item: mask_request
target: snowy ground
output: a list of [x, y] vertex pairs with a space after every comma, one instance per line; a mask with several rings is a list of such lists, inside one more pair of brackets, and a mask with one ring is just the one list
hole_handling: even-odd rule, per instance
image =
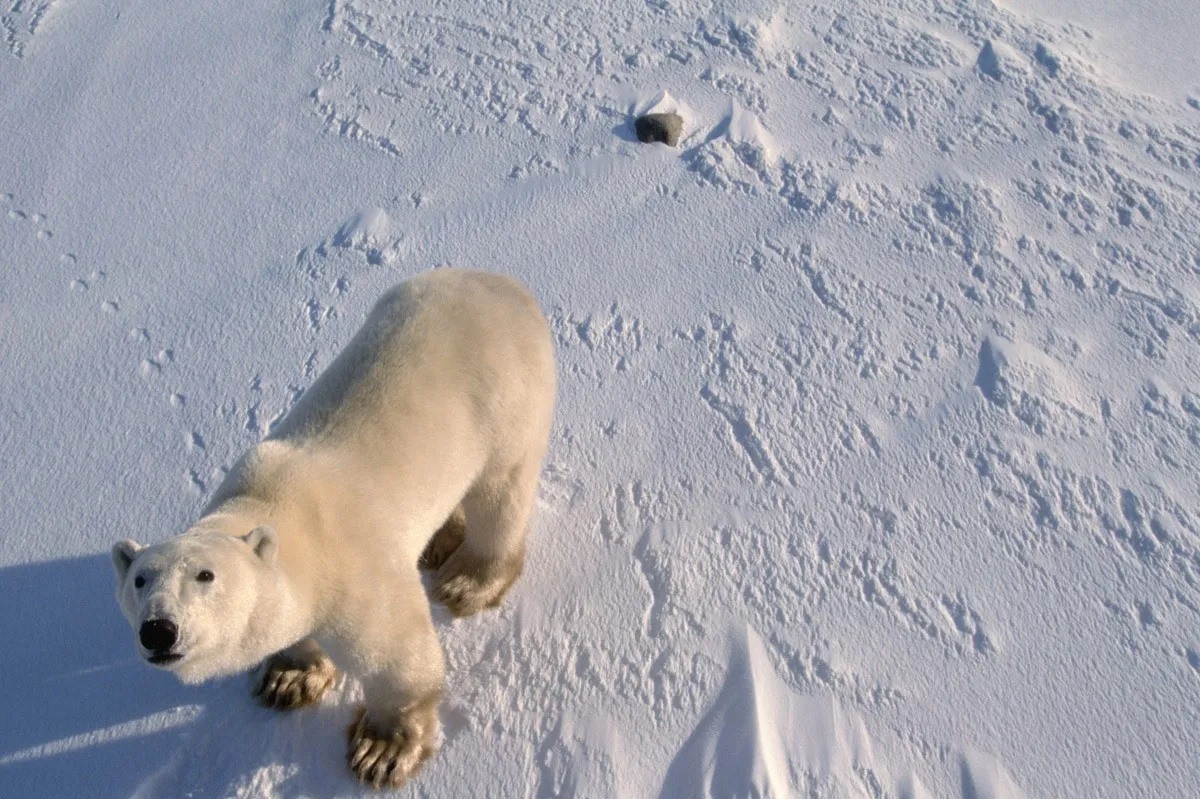
[[[1200, 25], [1187, 0], [1163, 3], [1125, 22], [1121, 6], [1027, 0], [1006, 4], [897, 0], [878, 3], [646, 0], [593, 3], [342, 0], [302, 3], [3, 0], [0, 16], [0, 482], [7, 508], [0, 534], [0, 795], [357, 796], [342, 760], [343, 734], [358, 687], [345, 683], [322, 707], [285, 718], [253, 706], [245, 679], [188, 689], [139, 663], [112, 594], [108, 547], [121, 536], [155, 542], [186, 527], [237, 455], [262, 436], [346, 341], [380, 291], [405, 276], [442, 264], [499, 269], [527, 280], [551, 314], [560, 356], [561, 398], [526, 574], [500, 612], [439, 625], [450, 668], [442, 750], [405, 793], [416, 796], [1182, 797], [1200, 795], [1200, 74]], [[688, 124], [679, 150], [636, 143], [630, 115], [656, 105], [678, 107]]]

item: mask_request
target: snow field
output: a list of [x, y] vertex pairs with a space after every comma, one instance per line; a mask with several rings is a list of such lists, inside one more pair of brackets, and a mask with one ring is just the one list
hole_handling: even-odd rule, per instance
[[[11, 646], [0, 655], [8, 722], [0, 736], [0, 794], [76, 796], [97, 785], [140, 796], [359, 795], [343, 764], [343, 733], [359, 688], [344, 680], [320, 707], [284, 717], [254, 707], [240, 679], [189, 690], [137, 663], [111, 594], [107, 547], [120, 536], [155, 541], [184, 528], [238, 455], [268, 432], [350, 336], [377, 295], [405, 275], [446, 264], [508, 271], [530, 284], [548, 309], [560, 358], [561, 399], [525, 575], [500, 611], [457, 623], [438, 616], [449, 668], [442, 750], [405, 792], [415, 795], [955, 797], [1195, 795], [1195, 710], [1200, 684], [1200, 365], [1200, 84], [1160, 98], [1129, 88], [1084, 23], [1043, 22], [997, 5], [895, 0], [880, 4], [620, 2], [606, 4], [338, 1], [292, 10], [219, 3], [182, 10], [135, 2], [95, 5], [11, 2], [1, 15], [8, 55], [0, 68], [0, 132], [22, 146], [0, 153], [0, 363], [0, 483], [11, 498], [0, 579]], [[630, 118], [648, 110], [678, 110], [686, 124], [679, 150], [636, 143]]]

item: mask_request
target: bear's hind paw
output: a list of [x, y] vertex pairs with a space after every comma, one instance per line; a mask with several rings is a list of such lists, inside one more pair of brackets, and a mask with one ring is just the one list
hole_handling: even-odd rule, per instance
[[503, 589], [480, 581], [468, 575], [456, 575], [436, 585], [433, 592], [434, 598], [443, 604], [457, 617], [464, 617], [472, 615], [486, 608], [496, 606], [502, 597]]
[[501, 564], [472, 558], [460, 548], [448, 559], [435, 576], [432, 594], [434, 599], [442, 603], [457, 617], [465, 617], [498, 605], [521, 572], [522, 559], [515, 558]]
[[442, 526], [428, 542], [418, 562], [419, 568], [434, 571], [438, 570], [461, 545], [465, 536], [465, 517], [459, 508]]
[[262, 706], [282, 711], [298, 709], [318, 702], [332, 684], [337, 674], [336, 669], [328, 657], [323, 657], [311, 664], [300, 664], [290, 658], [275, 656], [266, 663], [254, 694]]

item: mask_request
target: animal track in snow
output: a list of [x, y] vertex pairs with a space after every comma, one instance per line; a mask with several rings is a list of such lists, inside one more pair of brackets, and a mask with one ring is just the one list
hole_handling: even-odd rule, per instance
[[954, 597], [942, 596], [940, 600], [941, 609], [960, 634], [970, 639], [971, 644], [977, 654], [985, 655], [993, 653], [995, 648], [991, 640], [984, 630], [979, 614], [968, 606], [962, 596], [958, 595]]
[[855, 558], [844, 559], [837, 564], [858, 582], [858, 597], [865, 602], [883, 609], [896, 618], [957, 655], [972, 654], [987, 656], [995, 653], [995, 647], [983, 627], [979, 615], [965, 604], [961, 597], [940, 597], [936, 602], [913, 597], [893, 560], [881, 560], [867, 552]]
[[612, 488], [608, 509], [601, 513], [599, 528], [602, 538], [610, 543], [622, 544], [626, 542], [636, 533], [639, 538], [660, 516], [659, 508], [665, 500], [665, 493], [661, 490], [648, 489], [641, 480]]
[[[622, 313], [617, 302], [613, 302], [605, 311], [580, 315], [557, 307], [549, 313], [549, 321], [558, 349], [562, 354], [562, 368], [574, 374], [603, 380], [605, 371], [626, 372], [636, 363], [647, 336], [640, 318]], [[609, 369], [601, 368], [598, 363], [605, 363]]]
[[[55, 238], [54, 232], [50, 229], [48, 213], [40, 211], [28, 211], [13, 193], [2, 193], [0, 197], [0, 208], [7, 207], [7, 216], [13, 223], [29, 230], [37, 241], [49, 245]], [[57, 255], [57, 266], [62, 267], [75, 277], [67, 278], [67, 289], [71, 294], [80, 295], [88, 294], [102, 285], [108, 276], [104, 269], [95, 268], [85, 274], [81, 274], [79, 268], [79, 258], [74, 252], [60, 251]], [[120, 312], [120, 303], [118, 298], [108, 296], [97, 299], [97, 306], [103, 314], [116, 314]], [[21, 6], [21, 1], [17, 0], [13, 7]], [[55, 274], [62, 274], [59, 269]]]
[[[327, 323], [337, 318], [339, 311], [338, 303], [346, 298], [352, 287], [351, 271], [362, 267], [363, 261], [369, 268], [391, 264], [402, 250], [403, 237], [393, 234], [391, 220], [382, 208], [373, 208], [355, 214], [342, 223], [332, 235], [315, 246], [301, 248], [294, 257], [295, 265], [308, 279], [310, 295], [299, 301], [298, 318], [304, 323], [311, 334], [319, 334]], [[310, 368], [306, 366], [306, 377]]]
[[203, 479], [198, 471], [193, 469], [189, 471], [187, 477], [192, 488], [201, 495], [207, 494], [207, 482]]
[[325, 305], [317, 297], [310, 297], [304, 301], [301, 316], [307, 323], [309, 329], [314, 333], [319, 333], [323, 324], [328, 320], [336, 315], [336, 309], [331, 305]]
[[868, 710], [898, 705], [907, 699], [905, 692], [899, 689], [877, 683], [873, 684], [841, 663], [839, 658], [827, 653], [802, 652], [794, 646], [785, 642], [772, 640], [772, 646], [779, 651], [787, 671], [787, 676], [794, 684], [794, 688], [802, 693], [829, 692], [841, 699]]
[[17, 58], [23, 58], [29, 44], [54, 14], [58, 0], [7, 0], [8, 9], [0, 13], [0, 28], [3, 32], [4, 42], [11, 55]]
[[[702, 348], [708, 353], [697, 397], [720, 421], [719, 429], [744, 456], [751, 478], [765, 485], [797, 487], [833, 463], [855, 454], [879, 455], [881, 447], [873, 422], [846, 400], [842, 380], [863, 378], [862, 360], [865, 352], [856, 338], [842, 342], [834, 326], [809, 327], [765, 337], [743, 335], [736, 323], [714, 313], [707, 324], [676, 332], [676, 338]], [[790, 279], [809, 282], [802, 272]], [[804, 417], [806, 424], [798, 429], [794, 420]]]
[[[154, 344], [154, 337], [149, 328], [144, 326], [131, 328], [125, 336], [137, 354], [139, 373], [148, 384], [160, 386], [164, 376], [170, 378], [169, 367], [175, 363], [176, 355], [173, 347]], [[181, 410], [187, 406], [187, 397], [182, 393], [170, 388], [165, 395], [166, 403], [174, 409]], [[204, 447], [194, 447], [189, 445], [188, 449], [193, 451]], [[114, 312], [120, 309], [114, 306]], [[194, 434], [198, 440], [200, 434]]]
[[[763, 546], [767, 534], [756, 522], [745, 520], [719, 528], [719, 545], [704, 556], [720, 558], [721, 564], [708, 566], [714, 574], [730, 575], [740, 594], [740, 602], [754, 614], [755, 624], [770, 624], [781, 606], [796, 604], [803, 612], [799, 620], [810, 624], [809, 611], [830, 603], [856, 602], [883, 613], [900, 629], [915, 631], [953, 657], [995, 655], [997, 646], [984, 618], [960, 592], [953, 595], [928, 593], [914, 588], [914, 580], [906, 576], [902, 566], [885, 545], [839, 548], [825, 539], [792, 538], [783, 544]], [[796, 679], [813, 679], [818, 664], [795, 662]], [[853, 691], [860, 699], [874, 693], [859, 685]], [[877, 522], [884, 529], [897, 523], [883, 515]], [[899, 533], [893, 530], [886, 535], [894, 539]], [[843, 683], [838, 688], [852, 687]]]
[[649, 595], [643, 616], [643, 628], [647, 635], [656, 638], [662, 636], [666, 627], [681, 624], [690, 634], [697, 634], [704, 629], [698, 618], [687, 609], [678, 607], [673, 598], [675, 580], [673, 543], [669, 532], [686, 513], [687, 499], [691, 494], [690, 486], [680, 485], [669, 491], [664, 487], [638, 480], [612, 489], [606, 506], [601, 512], [598, 530], [601, 539], [611, 546], [628, 547], [643, 578]]
[[140, 370], [143, 376], [148, 378], [155, 377], [161, 374], [166, 367], [174, 361], [174, 354], [172, 350], [168, 349], [161, 349], [151, 357], [144, 358], [141, 362]]
[[541, 502], [550, 507], [551, 511], [558, 512], [571, 509], [575, 504], [582, 492], [584, 487], [582, 481], [574, 477], [568, 469], [549, 462], [544, 468], [539, 486], [538, 498]]
[[[177, 385], [167, 394], [168, 403], [190, 421], [182, 430], [184, 448], [193, 465], [187, 472], [188, 484], [202, 497], [222, 481], [236, 452], [269, 436], [295, 405], [321, 369], [320, 338], [327, 335], [327, 328], [341, 321], [340, 311], [353, 292], [357, 270], [384, 265], [395, 252], [386, 214], [378, 209], [354, 215], [319, 244], [301, 248], [293, 256], [293, 287], [299, 291], [297, 322], [305, 352], [293, 370], [274, 368], [246, 375], [245, 389], [210, 401], [216, 402], [216, 415], [226, 433], [209, 435], [188, 410], [197, 394], [203, 407], [208, 392]], [[129, 331], [128, 338], [140, 352], [142, 373], [149, 379], [159, 379], [174, 361], [173, 349], [155, 344], [151, 330], [140, 326]]]
[[53, 237], [53, 232], [49, 227], [49, 223], [46, 212], [34, 212], [21, 207], [15, 195], [11, 193], [4, 193], [0, 198], [0, 207], [7, 207], [7, 218], [13, 223], [27, 225], [36, 239], [43, 242], [49, 242]]
[[[582, 76], [596, 73], [592, 63], [601, 44], [590, 25], [566, 23], [557, 29], [566, 36], [547, 41], [536, 35], [552, 22], [539, 13], [512, 6], [504, 10], [480, 10], [467, 18], [391, 6], [378, 0], [348, 0], [333, 6], [322, 27], [341, 50], [319, 70], [320, 84], [313, 92], [314, 109], [328, 130], [348, 139], [366, 142], [386, 155], [399, 156], [405, 148], [394, 128], [417, 109], [445, 134], [462, 135], [544, 137], [546, 127], [589, 115], [587, 100], [559, 91], [564, 69]], [[398, 56], [388, 42], [399, 36], [428, 44]], [[552, 17], [593, 17], [596, 10], [581, 6], [554, 10]]]

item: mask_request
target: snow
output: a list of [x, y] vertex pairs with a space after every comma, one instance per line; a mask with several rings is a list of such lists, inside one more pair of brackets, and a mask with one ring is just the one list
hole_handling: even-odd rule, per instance
[[[360, 688], [343, 680], [321, 706], [284, 717], [255, 707], [243, 678], [190, 689], [139, 662], [112, 595], [108, 548], [120, 537], [156, 542], [187, 527], [238, 455], [265, 435], [350, 336], [378, 294], [403, 277], [447, 263], [519, 275], [544, 302], [556, 335], [562, 391], [525, 574], [500, 610], [459, 622], [436, 614], [449, 665], [441, 751], [403, 794], [435, 796], [1186, 796], [1200, 794], [1195, 713], [1200, 689], [1200, 83], [1195, 82], [1197, 17], [1183, 0], [1136, 8], [1039, 0], [969, 4], [916, 0], [808, 5], [746, 0], [586, 3], [345, 0], [306, 4], [19, 1], [0, 9], [0, 482], [8, 510], [0, 535], [1, 795], [353, 796], [342, 738]], [[676, 110], [685, 120], [679, 149], [636, 142], [633, 113]]]
[[1188, 4], [1180, 2], [1150, 2], [1130, 3], [1119, 0], [1005, 0], [997, 5], [1053, 23], [1075, 23], [1089, 40], [1103, 71], [1115, 81], [1132, 85], [1138, 90], [1174, 100], [1183, 100], [1200, 89], [1200, 53], [1194, 45], [1200, 35], [1200, 18]]

